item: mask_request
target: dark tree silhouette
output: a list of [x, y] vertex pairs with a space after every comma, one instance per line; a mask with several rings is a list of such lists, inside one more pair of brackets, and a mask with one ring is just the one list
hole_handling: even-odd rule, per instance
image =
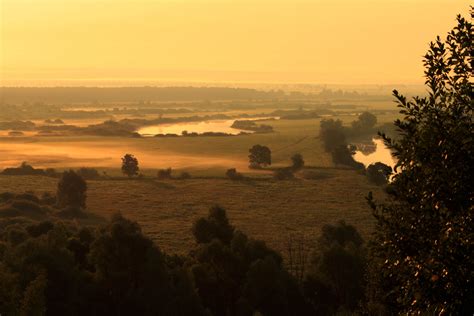
[[241, 232], [237, 231], [230, 225], [223, 208], [215, 207], [211, 209], [208, 217], [199, 219], [194, 226], [193, 231], [198, 244], [191, 254], [196, 262], [191, 269], [203, 305], [214, 315], [253, 315], [258, 311], [265, 315], [309, 315], [306, 303], [296, 282], [285, 269], [282, 263], [282, 259], [277, 253], [266, 246], [264, 242], [251, 239]]
[[334, 148], [332, 152], [331, 153], [333, 161], [336, 164], [344, 165], [357, 169], [364, 169], [364, 165], [354, 160], [353, 156], [354, 154], [354, 146], [342, 145], [341, 146]]
[[73, 170], [69, 170], [64, 172], [58, 184], [57, 191], [57, 202], [59, 207], [75, 207], [86, 208], [86, 197], [87, 185], [85, 180], [75, 172]]
[[311, 259], [308, 276], [304, 283], [304, 287], [308, 298], [312, 303], [317, 314], [333, 314], [341, 310], [352, 311], [356, 310], [364, 297], [366, 257], [366, 252], [363, 239], [354, 227], [345, 223], [343, 220], [334, 225], [327, 225], [323, 226], [321, 235], [317, 243], [317, 248]]
[[172, 179], [172, 169], [170, 168], [166, 168], [168, 169], [162, 169], [158, 170], [157, 174], [157, 178], [160, 179]]
[[375, 162], [377, 163], [372, 164], [367, 167], [366, 174], [369, 180], [374, 183], [378, 185], [388, 184], [387, 183], [392, 172], [392, 168], [389, 166], [385, 164], [380, 162]]
[[218, 206], [214, 206], [209, 210], [209, 214], [207, 218], [201, 218], [194, 223], [193, 228], [193, 234], [195, 238], [198, 243], [207, 243], [213, 240], [213, 239], [217, 239], [227, 244], [229, 243], [232, 238], [234, 230], [234, 227], [230, 225], [226, 215], [226, 210]]
[[132, 177], [138, 175], [139, 168], [138, 163], [138, 159], [131, 154], [126, 154], [122, 159], [122, 172], [128, 176], [128, 177]]
[[416, 97], [409, 101], [405, 97], [394, 91], [403, 119], [394, 122], [400, 133], [400, 139], [385, 138], [385, 142], [397, 158], [396, 171], [389, 189], [392, 202], [377, 204], [369, 194], [369, 203], [373, 207], [377, 222], [376, 237], [372, 249], [375, 271], [375, 290], [371, 293], [375, 300], [380, 299], [387, 307], [390, 313], [403, 314], [470, 315], [474, 314], [474, 229], [473, 184], [472, 177], [474, 173], [473, 102], [473, 89], [472, 82], [474, 49], [472, 23], [458, 15], [457, 25], [448, 35], [444, 42], [438, 37], [424, 57], [426, 83], [429, 93], [428, 97]]
[[226, 174], [227, 178], [231, 179], [232, 180], [240, 180], [244, 179], [244, 176], [240, 173], [234, 168], [233, 168], [226, 170]]
[[303, 168], [305, 163], [301, 154], [297, 153], [298, 154], [294, 154], [291, 158], [292, 162], [292, 169], [296, 171], [301, 169]]
[[337, 148], [341, 146], [345, 146], [347, 145], [344, 127], [342, 125], [342, 120], [324, 119], [320, 121], [320, 137], [323, 143], [324, 148], [327, 152], [331, 152]]
[[375, 126], [377, 122], [377, 117], [371, 113], [369, 112], [364, 112], [359, 115], [357, 120], [351, 123], [354, 130], [355, 131], [359, 132], [368, 131], [372, 131]]
[[250, 149], [249, 150], [249, 167], [252, 168], [259, 168], [271, 165], [271, 152], [269, 148], [265, 146], [259, 145], [255, 145]]

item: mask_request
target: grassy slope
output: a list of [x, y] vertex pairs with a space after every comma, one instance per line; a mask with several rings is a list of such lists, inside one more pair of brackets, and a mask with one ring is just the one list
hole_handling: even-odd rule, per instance
[[[193, 221], [197, 218], [206, 215], [209, 207], [215, 203], [225, 207], [232, 222], [237, 228], [256, 238], [265, 240], [273, 247], [284, 253], [286, 240], [289, 234], [298, 232], [313, 240], [318, 236], [321, 226], [342, 219], [357, 226], [367, 238], [372, 228], [373, 221], [364, 199], [370, 189], [380, 195], [379, 189], [369, 184], [365, 177], [351, 170], [327, 169], [323, 171], [330, 174], [329, 178], [317, 180], [300, 180], [289, 181], [259, 180], [244, 182], [234, 182], [224, 179], [200, 179], [159, 181], [150, 179], [138, 180], [111, 180], [89, 181], [88, 200], [89, 211], [105, 217], [119, 211], [128, 217], [139, 222], [146, 233], [164, 249], [173, 252], [186, 252], [193, 243], [191, 229]], [[38, 176], [0, 176], [0, 192], [7, 191], [22, 192], [30, 190], [40, 193], [46, 191], [54, 191], [57, 179]]]

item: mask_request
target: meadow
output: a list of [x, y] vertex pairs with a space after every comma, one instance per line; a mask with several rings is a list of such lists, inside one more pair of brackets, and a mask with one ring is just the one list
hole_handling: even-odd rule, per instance
[[[324, 150], [318, 135], [321, 118], [310, 119], [262, 121], [274, 127], [273, 133], [220, 137], [149, 137], [135, 138], [84, 136], [0, 138], [2, 155], [9, 158], [2, 161], [0, 167], [16, 166], [23, 161], [27, 161], [36, 167], [53, 168], [60, 170], [87, 166], [95, 168], [105, 176], [101, 179], [88, 181], [87, 211], [108, 219], [113, 213], [118, 212], [139, 223], [146, 234], [165, 250], [178, 253], [186, 252], [193, 243], [191, 228], [194, 220], [205, 215], [210, 206], [217, 204], [227, 209], [229, 217], [235, 226], [249, 235], [266, 241], [273, 248], [285, 255], [288, 239], [294, 235], [306, 238], [309, 248], [313, 247], [323, 225], [343, 220], [356, 226], [365, 238], [369, 238], [374, 220], [365, 199], [370, 190], [380, 197], [384, 196], [380, 188], [370, 183], [365, 176], [354, 170], [334, 165], [331, 156]], [[0, 176], [0, 192], [9, 191], [18, 193], [28, 191], [40, 194], [44, 192], [55, 192], [58, 179], [41, 176]], [[272, 152], [272, 167], [266, 170], [248, 170], [248, 149], [257, 143], [268, 146]], [[295, 152], [303, 155], [307, 167], [293, 180], [283, 181], [273, 180], [271, 168], [290, 166], [290, 158]], [[121, 157], [126, 153], [134, 154], [139, 160], [142, 179], [127, 179], [120, 172]], [[184, 180], [156, 180], [157, 169], [172, 167], [174, 176], [183, 171], [189, 172], [192, 178]], [[225, 171], [230, 168], [236, 168], [250, 179], [245, 181], [232, 181], [225, 178]], [[355, 118], [354, 113], [341, 113], [336, 117], [348, 125]], [[394, 115], [390, 113], [377, 115], [379, 124], [393, 121]], [[312, 177], [304, 177], [309, 172]]]
[[[178, 180], [135, 179], [105, 180], [88, 180], [87, 211], [106, 218], [117, 212], [121, 212], [126, 217], [136, 221], [142, 226], [144, 232], [149, 236], [161, 247], [171, 253], [184, 253], [190, 249], [193, 243], [191, 228], [194, 221], [198, 218], [206, 215], [209, 207], [217, 204], [227, 209], [229, 218], [238, 229], [255, 238], [264, 240], [273, 248], [285, 255], [288, 238], [293, 235], [307, 238], [309, 248], [313, 247], [323, 225], [343, 220], [357, 227], [363, 236], [369, 238], [374, 221], [365, 199], [369, 191], [373, 191], [376, 196], [382, 196], [381, 189], [369, 183], [366, 177], [351, 169], [319, 168], [311, 170], [317, 175], [314, 179], [298, 179], [287, 181], [260, 178], [244, 181], [233, 181], [223, 178], [213, 178]], [[16, 193], [31, 191], [38, 193], [48, 192], [55, 193], [58, 179], [41, 176], [4, 176], [0, 177], [0, 192], [10, 191]]]

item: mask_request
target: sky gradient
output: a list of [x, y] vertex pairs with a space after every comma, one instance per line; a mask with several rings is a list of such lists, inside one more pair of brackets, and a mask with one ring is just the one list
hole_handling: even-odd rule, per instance
[[219, 82], [251, 82], [363, 84], [422, 83], [423, 68], [421, 61], [430, 41], [438, 35], [444, 36], [455, 24], [456, 14], [468, 15], [470, 1], [458, 0], [315, 0], [311, 1], [285, 0], [222, 1], [184, 0], [0, 0], [0, 47], [1, 85], [10, 85], [24, 82], [31, 86], [54, 82], [59, 85], [62, 79], [87, 80], [104, 79], [194, 81]]

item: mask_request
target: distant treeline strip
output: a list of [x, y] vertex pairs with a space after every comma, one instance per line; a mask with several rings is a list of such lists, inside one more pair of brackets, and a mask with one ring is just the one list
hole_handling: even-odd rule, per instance
[[285, 95], [283, 91], [261, 91], [253, 89], [245, 88], [203, 87], [0, 87], [0, 102], [7, 103], [37, 102], [56, 103], [113, 102], [159, 101], [233, 100], [261, 99], [266, 100], [281, 97]]

